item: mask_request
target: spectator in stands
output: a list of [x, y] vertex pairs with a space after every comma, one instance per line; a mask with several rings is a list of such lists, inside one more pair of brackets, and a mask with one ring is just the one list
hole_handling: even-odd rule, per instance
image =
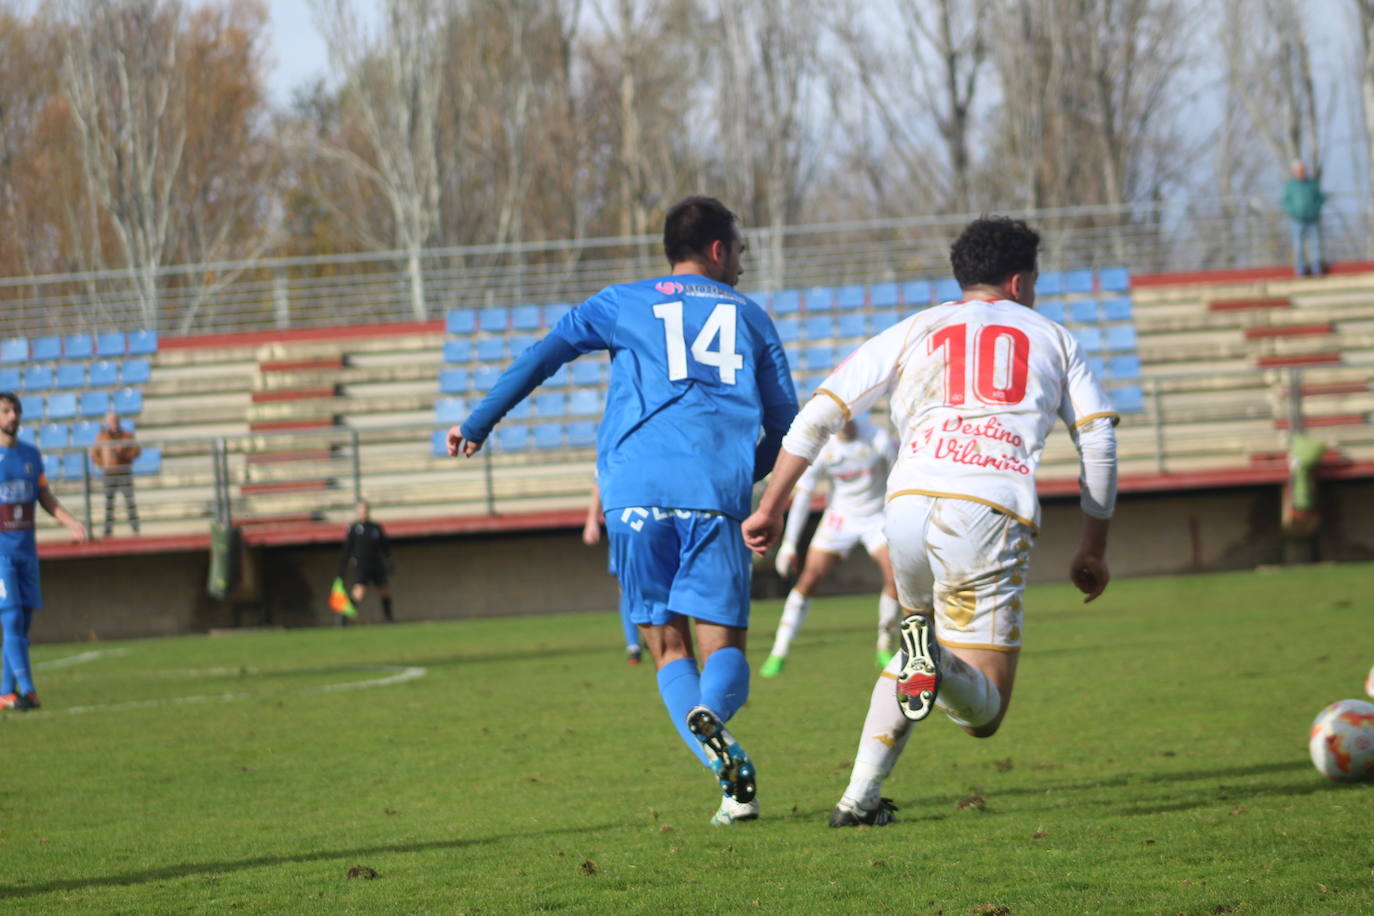
[[1300, 159], [1292, 162], [1292, 176], [1286, 183], [1282, 192], [1281, 205], [1291, 219], [1294, 252], [1295, 274], [1300, 276], [1319, 275], [1325, 272], [1326, 267], [1323, 257], [1320, 221], [1320, 213], [1326, 197], [1321, 189], [1318, 176], [1309, 177], [1304, 164]]
[[[387, 622], [394, 622], [393, 610], [389, 587], [389, 574], [395, 569], [387, 537], [381, 525], [370, 519], [370, 503], [361, 499], [356, 506], [356, 520], [348, 529], [340, 557], [338, 575], [349, 586], [351, 599], [356, 607], [365, 599], [368, 584], [375, 584], [382, 603], [383, 614]], [[347, 618], [340, 615], [340, 625], [346, 624]]]
[[[105, 507], [104, 537], [111, 537], [113, 530], [116, 493], [123, 492], [129, 525], [136, 536], [140, 533], [139, 520], [134, 494], [132, 464], [141, 453], [141, 448], [133, 443], [134, 435], [123, 429], [117, 412], [111, 408], [106, 414], [104, 424], [98, 434], [93, 452], [93, 461], [101, 469], [104, 479]], [[120, 445], [121, 441], [129, 444]]]

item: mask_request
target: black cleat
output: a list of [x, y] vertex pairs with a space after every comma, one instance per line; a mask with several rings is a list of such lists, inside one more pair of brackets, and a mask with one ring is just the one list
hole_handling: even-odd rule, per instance
[[689, 729], [705, 747], [723, 792], [739, 803], [746, 804], [754, 799], [756, 792], [754, 764], [716, 714], [705, 706], [696, 706], [686, 715]]
[[852, 808], [842, 803], [834, 808], [827, 823], [833, 828], [865, 826], [884, 826], [897, 821], [895, 814], [898, 808], [890, 798], [880, 798], [877, 808], [870, 811], [865, 811], [856, 807]]

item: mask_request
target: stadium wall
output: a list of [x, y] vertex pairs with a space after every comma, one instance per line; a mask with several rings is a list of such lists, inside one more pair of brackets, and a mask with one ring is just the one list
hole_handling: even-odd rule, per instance
[[[32, 638], [38, 642], [148, 637], [203, 632], [216, 628], [263, 626], [300, 627], [337, 625], [325, 601], [338, 564], [338, 543], [249, 547], [243, 599], [222, 603], [205, 595], [208, 560], [206, 550], [43, 559], [42, 569], [45, 609], [35, 616]], [[614, 581], [607, 573], [606, 547], [586, 548], [574, 528], [397, 539], [393, 591], [400, 621], [439, 620], [548, 612], [602, 611], [606, 617], [587, 624], [604, 629], [608, 642], [618, 638], [612, 614], [618, 600]], [[1279, 527], [1281, 490], [1272, 485], [1220, 489], [1122, 494], [1113, 524], [1109, 561], [1115, 577], [1244, 569], [1285, 561], [1285, 539]], [[1355, 508], [1374, 504], [1374, 479], [1323, 481], [1319, 494], [1323, 522], [1315, 543], [1315, 559], [1326, 561], [1374, 560], [1374, 517]], [[1076, 498], [1045, 499], [1042, 530], [1033, 554], [1032, 581], [1063, 581], [1081, 523]], [[822, 594], [876, 592], [879, 585], [874, 567], [858, 550], [824, 585]], [[755, 597], [780, 597], [787, 589], [766, 563], [756, 573]], [[359, 615], [362, 624], [381, 621], [377, 598], [370, 594]]]

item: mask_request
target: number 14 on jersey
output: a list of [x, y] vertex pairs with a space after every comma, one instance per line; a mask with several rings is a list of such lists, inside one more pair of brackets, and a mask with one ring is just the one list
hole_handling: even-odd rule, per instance
[[[691, 344], [690, 353], [698, 363], [716, 368], [722, 384], [736, 385], [736, 372], [744, 368], [744, 358], [736, 350], [737, 326], [737, 306], [727, 303], [719, 303], [714, 308]], [[653, 306], [653, 314], [664, 323], [664, 329], [669, 381], [688, 378], [688, 372], [682, 301], [670, 301]], [[718, 347], [711, 348], [718, 337]]]

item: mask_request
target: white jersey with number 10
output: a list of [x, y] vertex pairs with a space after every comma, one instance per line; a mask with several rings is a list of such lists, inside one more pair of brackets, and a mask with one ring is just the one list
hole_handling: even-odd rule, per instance
[[1037, 528], [1040, 514], [1033, 480], [1048, 434], [1059, 416], [1072, 430], [1097, 417], [1118, 417], [1084, 359], [1077, 342], [1063, 327], [1015, 301], [974, 301], [946, 303], [915, 314], [865, 343], [829, 376], [816, 393], [836, 400], [848, 418], [863, 414], [886, 394], [898, 443], [897, 459], [887, 481], [887, 499], [908, 493], [963, 498], [986, 504]]

